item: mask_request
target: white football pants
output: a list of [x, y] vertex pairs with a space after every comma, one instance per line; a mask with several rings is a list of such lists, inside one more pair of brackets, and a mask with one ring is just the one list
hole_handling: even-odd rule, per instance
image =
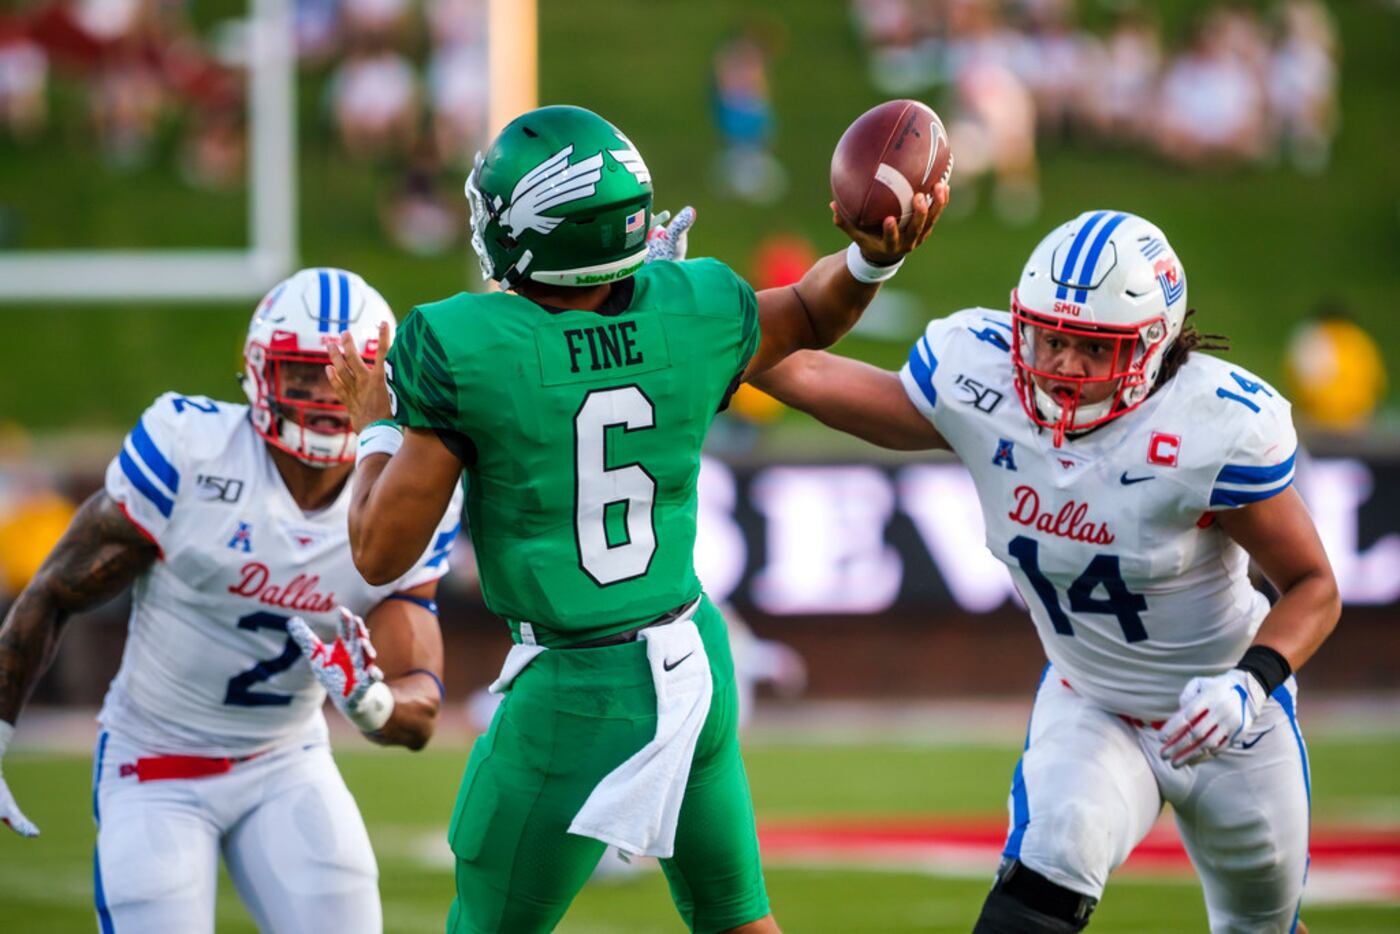
[[310, 742], [295, 742], [234, 765], [226, 774], [141, 781], [134, 765], [139, 758], [158, 755], [105, 731], [98, 738], [94, 767], [94, 817], [99, 827], [93, 879], [100, 932], [107, 934], [212, 934], [220, 853], [242, 900], [261, 931], [279, 934], [378, 934], [382, 929], [376, 863], [362, 818], [335, 765], [323, 735]]
[[1067, 889], [1100, 898], [1108, 878], [1152, 828], [1164, 802], [1171, 803], [1185, 847], [1202, 881], [1212, 934], [1291, 932], [1295, 922], [1307, 872], [1310, 795], [1307, 755], [1295, 713], [1296, 685], [1293, 679], [1277, 690], [1241, 744], [1197, 765], [1175, 769], [1158, 757], [1163, 736], [1157, 729], [1133, 725], [1081, 698], [1047, 665], [1032, 711], [1024, 753], [1015, 770], [1009, 803], [1010, 827], [1005, 853]]

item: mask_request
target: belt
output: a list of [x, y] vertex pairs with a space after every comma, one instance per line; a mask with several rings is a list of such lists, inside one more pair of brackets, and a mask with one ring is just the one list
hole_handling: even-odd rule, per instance
[[636, 640], [641, 632], [645, 629], [668, 624], [685, 614], [696, 601], [691, 600], [644, 624], [612, 634], [563, 646], [570, 649], [603, 647], [624, 644]]
[[122, 763], [119, 770], [120, 777], [136, 776], [139, 782], [164, 780], [201, 778], [229, 773], [236, 764], [251, 760], [260, 754], [256, 754], [240, 757], [221, 757], [215, 758], [179, 755], [172, 755], [138, 758], [135, 763]]

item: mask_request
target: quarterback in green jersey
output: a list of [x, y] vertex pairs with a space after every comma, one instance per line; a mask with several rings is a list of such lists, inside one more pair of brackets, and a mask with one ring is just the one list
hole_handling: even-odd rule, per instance
[[487, 606], [508, 623], [514, 644], [493, 690], [505, 695], [490, 728], [473, 746], [450, 829], [458, 887], [447, 930], [464, 933], [551, 931], [610, 843], [627, 853], [659, 856], [677, 908], [693, 932], [776, 932], [760, 868], [753, 812], [738, 743], [734, 671], [722, 618], [703, 593], [693, 565], [700, 452], [709, 425], [740, 383], [799, 349], [828, 347], [847, 331], [906, 254], [923, 242], [947, 200], [947, 185], [914, 197], [912, 215], [902, 225], [891, 216], [879, 234], [862, 233], [832, 212], [853, 246], [818, 261], [795, 286], [758, 292], [719, 261], [677, 259], [680, 228], [657, 227], [660, 261], [645, 262], [653, 223], [651, 174], [633, 144], [611, 123], [582, 108], [555, 106], [528, 112], [502, 130], [468, 178], [475, 252], [502, 292], [460, 295], [416, 308], [402, 324], [388, 356], [367, 367], [348, 340], [332, 352], [335, 381], [362, 440], [349, 522], [354, 563], [370, 583], [394, 578], [421, 555], [464, 472], [469, 525]]

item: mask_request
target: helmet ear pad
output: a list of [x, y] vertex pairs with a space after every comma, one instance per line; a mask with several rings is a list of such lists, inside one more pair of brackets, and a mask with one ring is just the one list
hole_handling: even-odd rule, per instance
[[614, 125], [582, 107], [554, 106], [528, 112], [506, 126], [483, 154], [479, 153], [465, 186], [472, 213], [472, 245], [480, 260], [483, 276], [511, 287], [526, 279], [547, 284], [581, 287], [592, 286], [633, 275], [643, 262], [651, 219], [652, 189], [650, 173], [633, 144]]

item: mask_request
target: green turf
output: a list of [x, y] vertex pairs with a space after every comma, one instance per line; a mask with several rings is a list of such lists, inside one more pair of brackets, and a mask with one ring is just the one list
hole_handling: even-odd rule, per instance
[[[1004, 229], [985, 212], [946, 224], [897, 281], [920, 305], [904, 329], [912, 336], [920, 320], [972, 304], [1002, 305], [1025, 256], [1047, 225], [1093, 206], [1113, 205], [1147, 214], [1169, 231], [1189, 270], [1191, 297], [1205, 327], [1232, 335], [1238, 362], [1276, 381], [1285, 332], [1323, 295], [1341, 295], [1379, 339], [1392, 372], [1400, 372], [1400, 317], [1387, 313], [1400, 289], [1400, 173], [1394, 172], [1400, 21], [1384, 3], [1333, 4], [1342, 30], [1344, 125], [1328, 175], [1308, 180], [1286, 168], [1200, 174], [1167, 168], [1137, 154], [1078, 145], [1043, 151], [1044, 206], [1040, 221], [1027, 230]], [[763, 6], [786, 29], [783, 50], [772, 71], [773, 94], [779, 120], [778, 153], [791, 172], [791, 190], [772, 208], [748, 206], [715, 198], [707, 182], [715, 146], [706, 97], [710, 53], [721, 36], [755, 6], [746, 0], [695, 3], [612, 0], [607, 5], [539, 0], [541, 100], [580, 103], [607, 113], [631, 134], [652, 167], [660, 207], [692, 202], [701, 209], [691, 251], [723, 257], [743, 272], [759, 238], [777, 230], [803, 232], [825, 250], [842, 244], [826, 215], [828, 157], [834, 141], [852, 117], [877, 100], [841, 0], [777, 0]], [[251, 302], [224, 305], [110, 308], [20, 305], [0, 308], [10, 353], [0, 372], [0, 416], [37, 430], [84, 427], [124, 430], [144, 405], [165, 388], [235, 397], [231, 376]], [[32, 149], [0, 139], [0, 249], [87, 246], [214, 246], [241, 243], [247, 224], [241, 195], [191, 192], [174, 179], [169, 156], [154, 167], [128, 173], [105, 169], [95, 160], [71, 92], [58, 89], [54, 132]], [[312, 70], [302, 76], [299, 103], [302, 262], [355, 268], [380, 287], [397, 310], [456, 291], [477, 278], [468, 250], [430, 261], [405, 256], [383, 240], [376, 217], [377, 200], [392, 177], [384, 168], [352, 165], [330, 140], [323, 109], [326, 74]], [[890, 366], [904, 357], [908, 341], [850, 340], [845, 349]], [[1161, 5], [1176, 32], [1200, 0], [1174, 0]], [[174, 125], [161, 140], [163, 154], [173, 148]], [[207, 18], [238, 4], [223, 0]]]
[[[1008, 747], [961, 746], [945, 747], [768, 745], [749, 747], [746, 756], [760, 820], [892, 814], [1000, 818], [1016, 748]], [[418, 755], [349, 747], [337, 757], [366, 818], [379, 858], [387, 931], [439, 931], [453, 888], [446, 858], [445, 827], [466, 751], [437, 748]], [[82, 757], [15, 754], [7, 758], [5, 773], [15, 795], [45, 834], [35, 842], [0, 834], [0, 901], [5, 931], [41, 932], [92, 930], [90, 764]], [[797, 932], [966, 932], [988, 884], [985, 879], [954, 879], [888, 871], [782, 867], [767, 871], [773, 903], [786, 930]], [[1374, 821], [1379, 808], [1389, 806], [1389, 824], [1397, 822], [1394, 776], [1400, 762], [1400, 740], [1329, 740], [1311, 742], [1316, 812], [1321, 820]], [[569, 934], [681, 931], [660, 875], [653, 873], [625, 882], [590, 886], [581, 894], [560, 930]], [[1197, 887], [1184, 881], [1154, 882], [1137, 879], [1113, 881], [1092, 930], [1145, 934], [1204, 930], [1204, 912]], [[1310, 906], [1304, 914], [1315, 932], [1375, 932], [1400, 929], [1400, 903], [1386, 906]], [[219, 901], [219, 931], [252, 932], [252, 927], [225, 879]]]

